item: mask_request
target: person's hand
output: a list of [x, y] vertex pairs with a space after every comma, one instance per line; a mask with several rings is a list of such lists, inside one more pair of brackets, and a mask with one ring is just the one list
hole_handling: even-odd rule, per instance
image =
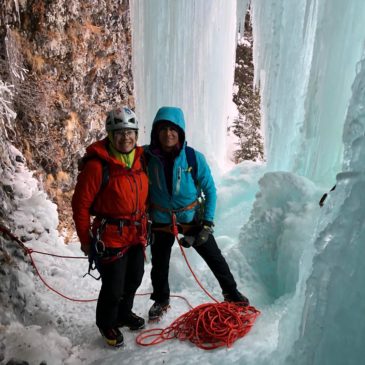
[[189, 248], [193, 246], [195, 242], [195, 236], [189, 236], [187, 235], [183, 237], [179, 240], [180, 245], [184, 247], [185, 248]]
[[202, 227], [200, 231], [197, 235], [195, 239], [194, 246], [196, 247], [200, 246], [204, 244], [208, 241], [209, 237], [214, 231], [213, 229], [214, 223], [210, 221], [203, 221], [202, 223]]

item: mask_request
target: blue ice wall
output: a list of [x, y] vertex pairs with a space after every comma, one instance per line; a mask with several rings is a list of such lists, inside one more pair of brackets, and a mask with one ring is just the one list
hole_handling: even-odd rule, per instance
[[335, 180], [336, 174], [341, 170], [343, 155], [342, 132], [351, 94], [351, 87], [356, 75], [356, 67], [362, 56], [365, 32], [364, 22], [365, 16], [365, 3], [360, 0], [347, 1], [337, 0], [307, 0], [289, 1], [253, 0], [251, 4], [254, 21], [254, 54], [256, 69], [256, 84], [260, 85], [262, 93], [262, 103], [266, 143], [266, 155], [271, 169], [291, 171], [307, 177], [316, 182], [331, 185]]
[[[273, 301], [286, 299], [281, 304], [285, 313], [279, 321], [279, 333], [276, 351], [270, 355], [274, 364], [359, 364], [364, 362], [365, 323], [363, 317], [365, 306], [364, 284], [365, 274], [363, 259], [365, 252], [365, 181], [364, 177], [365, 145], [365, 115], [364, 111], [365, 89], [364, 45], [365, 37], [365, 2], [358, 0], [351, 1], [329, 0], [272, 1], [252, 0], [255, 46], [256, 84], [261, 86], [268, 167], [270, 171], [284, 170], [307, 178], [329, 190], [337, 181], [337, 189], [331, 193], [322, 209], [312, 207], [303, 222], [288, 219], [288, 214], [271, 223], [273, 213], [267, 222], [261, 221], [261, 227], [254, 228], [264, 215], [274, 212], [282, 194], [269, 187], [267, 175], [261, 182], [261, 191], [257, 198], [250, 221], [241, 234], [243, 243], [245, 236], [260, 238], [248, 243], [243, 250], [272, 295]], [[282, 237], [288, 229], [300, 231], [300, 225], [304, 231], [295, 241], [294, 236]], [[300, 199], [285, 199], [283, 206], [293, 212], [293, 203], [300, 204]], [[262, 197], [267, 194], [265, 201], [271, 202], [261, 214]], [[301, 253], [289, 254], [298, 243], [302, 246]], [[281, 186], [288, 191], [293, 191], [295, 185], [291, 182]], [[287, 276], [295, 280], [288, 286]], [[302, 216], [306, 205], [297, 212]], [[269, 243], [265, 249], [262, 241]], [[313, 219], [309, 225], [309, 213]], [[307, 237], [304, 243], [300, 237]], [[261, 256], [257, 244], [261, 249]]]
[[[244, 163], [222, 181], [219, 192], [217, 239], [224, 253], [229, 253], [239, 284], [263, 312], [246, 341], [225, 354], [226, 363], [323, 365], [362, 364], [365, 352], [362, 348], [365, 336], [363, 281], [365, 277], [363, 259], [365, 252], [365, 183], [364, 172], [365, 150], [365, 69], [364, 65], [365, 17], [365, 2], [361, 0], [251, 0], [254, 35], [255, 83], [260, 86], [267, 166], [260, 166], [264, 175], [257, 178], [258, 171]], [[226, 119], [232, 95], [235, 29], [242, 15], [235, 13], [235, 1], [207, 0], [132, 0], [134, 74], [136, 89], [137, 112], [145, 128], [144, 138], [147, 142], [151, 123], [158, 106], [172, 104], [183, 107], [187, 120], [187, 138], [190, 144], [206, 153], [210, 162], [224, 164], [225, 134]], [[338, 187], [329, 196], [324, 207], [319, 209], [318, 201], [323, 192], [330, 189], [336, 182]], [[238, 241], [235, 236], [240, 219], [246, 223]], [[237, 9], [245, 9], [247, 2], [238, 0]], [[218, 356], [212, 363], [223, 363]], [[257, 179], [259, 192], [255, 197]]]

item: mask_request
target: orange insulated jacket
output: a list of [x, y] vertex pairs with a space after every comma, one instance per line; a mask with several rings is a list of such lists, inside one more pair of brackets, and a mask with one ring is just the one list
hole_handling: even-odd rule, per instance
[[[90, 245], [91, 237], [89, 232], [91, 227], [94, 235], [103, 218], [120, 219], [126, 224], [106, 224], [103, 230], [101, 239], [106, 247], [115, 248], [126, 247], [136, 244], [146, 244], [146, 209], [148, 190], [148, 179], [145, 170], [142, 147], [136, 147], [134, 162], [130, 169], [122, 162], [118, 160], [108, 153], [108, 137], [89, 146], [86, 151], [86, 164], [79, 174], [72, 201], [73, 216], [78, 236], [82, 246]], [[101, 160], [108, 162], [109, 179], [105, 187], [101, 189], [103, 174], [103, 166]], [[96, 216], [91, 225], [91, 207]]]

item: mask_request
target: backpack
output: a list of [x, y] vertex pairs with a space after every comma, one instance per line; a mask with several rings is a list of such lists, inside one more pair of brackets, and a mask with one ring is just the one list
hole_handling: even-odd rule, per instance
[[96, 199], [97, 196], [104, 190], [108, 183], [109, 179], [109, 166], [107, 161], [103, 159], [98, 156], [90, 156], [84, 155], [83, 157], [78, 160], [78, 171], [80, 172], [84, 168], [86, 164], [89, 160], [96, 159], [100, 161], [102, 165], [102, 179], [101, 184], [99, 190], [95, 196], [94, 200], [90, 208], [90, 214], [95, 216], [96, 214], [94, 210], [94, 206]]
[[191, 147], [190, 146], [186, 146], [185, 149], [186, 157], [188, 164], [189, 168], [191, 168], [191, 174], [195, 183], [196, 186], [198, 186], [197, 175], [197, 162], [195, 150]]
[[[101, 162], [102, 166], [102, 179], [100, 187], [98, 192], [95, 196], [94, 201], [90, 208], [90, 214], [95, 215], [93, 207], [97, 197], [106, 187], [109, 181], [109, 167], [108, 162], [102, 159], [97, 156], [83, 156], [79, 162], [79, 170], [81, 170], [88, 160], [93, 159], [97, 159]], [[191, 174], [195, 184], [198, 188], [197, 173], [197, 162], [195, 150], [191, 146], [186, 146], [185, 151], [186, 157]], [[149, 161], [149, 155], [145, 153], [144, 158], [145, 160], [143, 164], [147, 168]]]

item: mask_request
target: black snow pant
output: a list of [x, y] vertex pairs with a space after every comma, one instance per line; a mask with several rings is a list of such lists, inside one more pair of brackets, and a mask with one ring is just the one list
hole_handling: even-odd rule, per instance
[[115, 328], [118, 323], [129, 314], [131, 313], [133, 305], [135, 294], [142, 281], [144, 270], [144, 249], [142, 245], [137, 245], [131, 247], [123, 256], [110, 263], [101, 264], [99, 269], [101, 276], [102, 284], [98, 299], [96, 311], [96, 323], [99, 328], [106, 329]]
[[[169, 271], [169, 266], [171, 251], [175, 238], [172, 234], [161, 231], [155, 231], [154, 234], [155, 235], [154, 242], [151, 246], [152, 261], [151, 278], [153, 289], [151, 299], [158, 302], [163, 302], [170, 298], [170, 291], [168, 279]], [[231, 293], [237, 291], [237, 285], [228, 265], [217, 244], [213, 235], [210, 235], [208, 241], [202, 245], [194, 248], [207, 264], [220, 284], [223, 293]]]

